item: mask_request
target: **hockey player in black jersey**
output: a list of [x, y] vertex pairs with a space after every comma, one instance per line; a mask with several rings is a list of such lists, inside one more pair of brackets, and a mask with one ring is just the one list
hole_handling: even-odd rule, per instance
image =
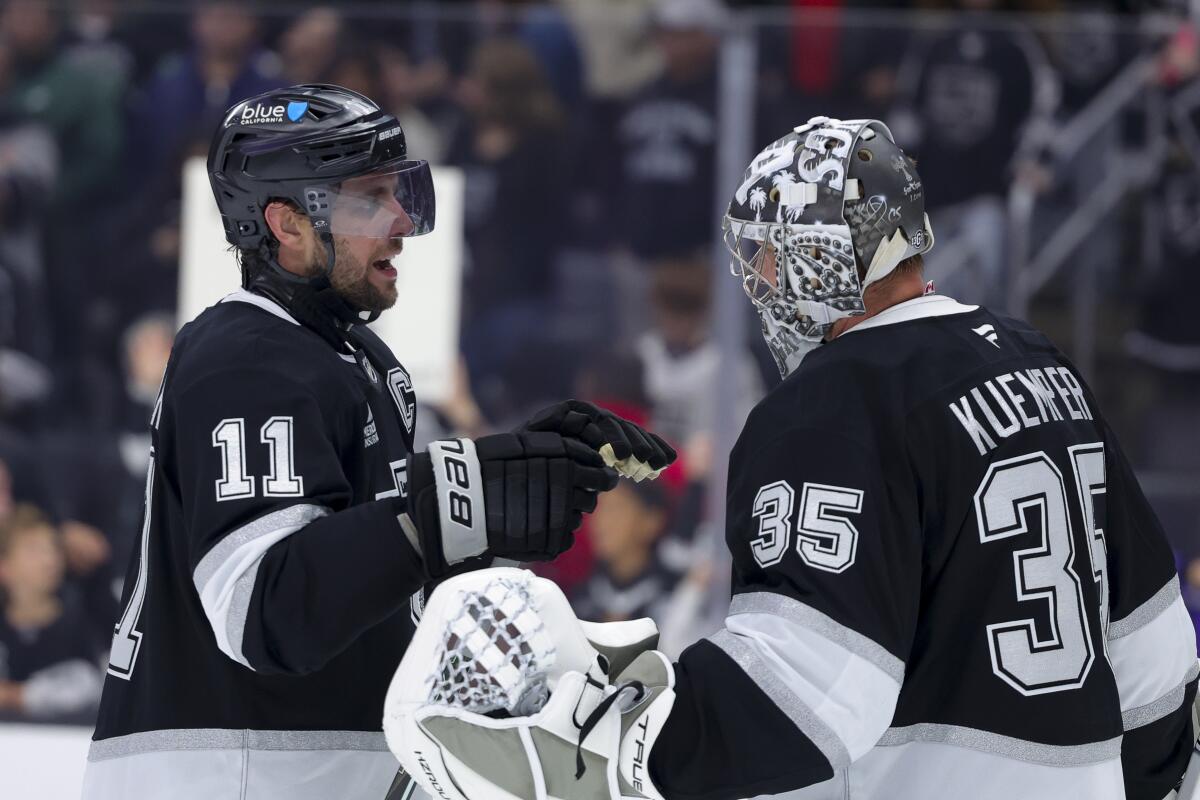
[[400, 124], [365, 96], [333, 86], [304, 85], [260, 95], [230, 108], [208, 156], [210, 176], [229, 242], [238, 247], [244, 286], [185, 326], [176, 341], [151, 421], [153, 443], [140, 548], [129, 567], [85, 783], [85, 800], [380, 800], [397, 768], [382, 739], [380, 709], [387, 683], [412, 634], [425, 584], [498, 558], [548, 560], [570, 546], [575, 528], [617, 478], [596, 450], [608, 443], [627, 469], [662, 469], [675, 454], [656, 436], [587, 404], [567, 402], [538, 417], [536, 430], [436, 442], [425, 452], [412, 452], [416, 405], [411, 377], [365, 324], [396, 301], [394, 258], [406, 237], [428, 232], [434, 225], [434, 194], [427, 162], [409, 160]]
[[[1094, 397], [1074, 367], [1042, 334], [1021, 322], [926, 291], [920, 258], [934, 243], [915, 166], [880, 122], [815, 118], [768, 146], [753, 160], [729, 207], [724, 230], [734, 269], [754, 303], [784, 381], [753, 410], [730, 457], [726, 531], [733, 562], [733, 598], [724, 629], [686, 649], [676, 663], [650, 650], [613, 678], [605, 702], [588, 701], [589, 683], [573, 698], [554, 693], [539, 714], [518, 719], [537, 756], [495, 768], [472, 757], [470, 728], [501, 736], [497, 722], [424, 706], [416, 745], [429, 772], [417, 779], [443, 787], [446, 800], [482, 800], [489, 792], [462, 793], [460, 786], [518, 786], [525, 771], [573, 799], [722, 800], [796, 791], [792, 798], [1031, 800], [1162, 800], [1180, 783], [1196, 736], [1190, 715], [1197, 684], [1196, 641], [1179, 589], [1169, 545]], [[576, 728], [578, 749], [549, 744]]]

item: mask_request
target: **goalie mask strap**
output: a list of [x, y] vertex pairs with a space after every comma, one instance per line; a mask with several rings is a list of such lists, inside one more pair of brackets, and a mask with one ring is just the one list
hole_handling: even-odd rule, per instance
[[621, 685], [615, 691], [596, 706], [580, 727], [580, 733], [576, 749], [576, 780], [580, 779], [586, 771], [586, 765], [582, 755], [583, 742], [612, 706], [627, 689], [635, 689], [634, 705], [641, 701], [646, 692], [645, 685], [640, 681], [635, 680]]

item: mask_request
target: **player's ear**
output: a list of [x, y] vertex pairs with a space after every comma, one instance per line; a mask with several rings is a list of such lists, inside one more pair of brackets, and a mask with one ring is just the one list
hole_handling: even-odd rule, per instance
[[282, 247], [302, 248], [307, 218], [298, 212], [290, 204], [280, 201], [271, 201], [264, 210], [264, 218], [271, 232]]

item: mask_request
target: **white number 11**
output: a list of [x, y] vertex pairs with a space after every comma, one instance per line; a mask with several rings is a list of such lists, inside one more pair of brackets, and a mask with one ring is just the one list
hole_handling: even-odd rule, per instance
[[[217, 502], [255, 497], [255, 478], [247, 474], [245, 451], [245, 418], [229, 418], [221, 421], [212, 432], [212, 444], [222, 452], [222, 476], [215, 482]], [[290, 497], [303, 495], [303, 478], [295, 473], [293, 445], [294, 419], [290, 416], [273, 416], [260, 428], [260, 442], [269, 448], [270, 473], [263, 479], [263, 495], [270, 497]]]

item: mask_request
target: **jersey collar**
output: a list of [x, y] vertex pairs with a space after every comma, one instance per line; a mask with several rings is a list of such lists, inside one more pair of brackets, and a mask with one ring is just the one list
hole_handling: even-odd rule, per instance
[[244, 289], [239, 289], [223, 298], [219, 303], [236, 302], [247, 303], [258, 307], [277, 317], [299, 326], [299, 322], [280, 305], [268, 297], [250, 292]]
[[[248, 291], [244, 289], [239, 289], [223, 298], [219, 303], [240, 302], [253, 305], [279, 318], [296, 325], [301, 325], [284, 307], [268, 297]], [[338, 351], [338, 356], [343, 360], [353, 364], [359, 363], [352, 354]]]
[[917, 319], [967, 313], [979, 309], [978, 305], [964, 305], [949, 297], [931, 294], [904, 301], [888, 308], [876, 315], [846, 330], [842, 335], [846, 335], [859, 331]]

